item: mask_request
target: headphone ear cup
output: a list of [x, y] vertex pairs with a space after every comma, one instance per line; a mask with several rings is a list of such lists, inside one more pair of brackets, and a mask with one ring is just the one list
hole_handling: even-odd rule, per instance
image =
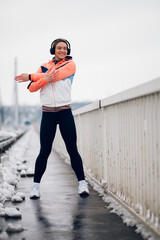
[[52, 56], [53, 55], [55, 54], [55, 48], [50, 48], [50, 52]]
[[69, 47], [67, 50], [67, 55], [70, 55], [71, 49]]

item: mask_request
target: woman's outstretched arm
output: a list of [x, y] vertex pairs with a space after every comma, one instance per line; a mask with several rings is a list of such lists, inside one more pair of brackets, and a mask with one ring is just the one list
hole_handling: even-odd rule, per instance
[[43, 87], [49, 82], [54, 82], [59, 81], [71, 76], [75, 73], [76, 67], [74, 62], [73, 61], [69, 61], [60, 66], [56, 69], [51, 69], [44, 73], [41, 70], [41, 66], [36, 73], [31, 74], [23, 73], [18, 76], [15, 77], [15, 80], [21, 83], [21, 82], [25, 82], [30, 80], [32, 81], [28, 88], [30, 92], [34, 92], [37, 91]]
[[29, 78], [29, 74], [25, 73], [23, 73], [15, 77], [15, 80], [19, 82], [19, 83], [29, 81], [30, 79]]
[[[49, 72], [48, 70], [46, 73], [38, 73], [34, 74], [34, 79], [37, 81], [33, 81], [32, 79], [31, 83], [28, 88], [30, 92], [34, 92], [37, 91], [43, 87], [49, 82], [53, 81], [57, 81], [59, 72], [59, 71], [54, 69]], [[30, 81], [31, 79], [30, 80], [29, 74], [25, 73], [23, 73], [15, 77], [15, 80], [20, 83]]]

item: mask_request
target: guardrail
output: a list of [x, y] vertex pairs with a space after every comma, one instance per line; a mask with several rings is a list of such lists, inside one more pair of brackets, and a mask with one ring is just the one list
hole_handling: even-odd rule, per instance
[[0, 143], [11, 138], [11, 136], [0, 136]]
[[[144, 223], [155, 233], [160, 237], [160, 147], [160, 79], [156, 79], [136, 87], [96, 102], [74, 111], [74, 115], [76, 123], [78, 139], [78, 147], [84, 163], [86, 173], [95, 181], [100, 185], [105, 187], [105, 191], [111, 195], [140, 220]], [[63, 157], [69, 159], [63, 142], [59, 134], [57, 134], [54, 147]]]
[[6, 150], [14, 143], [25, 134], [26, 131], [22, 132], [13, 137], [9, 137], [9, 138], [2, 140], [4, 139], [1, 139], [0, 144], [0, 163], [1, 161], [1, 156], [4, 152], [5, 153]]

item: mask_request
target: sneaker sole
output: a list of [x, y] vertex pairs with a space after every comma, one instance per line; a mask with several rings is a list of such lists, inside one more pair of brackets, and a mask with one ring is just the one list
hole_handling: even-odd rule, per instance
[[35, 196], [30, 196], [30, 199], [37, 199], [41, 197], [39, 196], [33, 195]]
[[89, 193], [85, 191], [79, 194], [81, 197], [85, 197], [89, 196]]

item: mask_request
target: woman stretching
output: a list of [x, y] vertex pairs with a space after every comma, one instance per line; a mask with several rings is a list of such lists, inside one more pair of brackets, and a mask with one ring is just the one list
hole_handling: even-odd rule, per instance
[[75, 124], [71, 109], [71, 86], [75, 72], [76, 68], [75, 64], [70, 55], [69, 57], [71, 51], [70, 44], [67, 40], [59, 38], [53, 41], [51, 45], [50, 52], [53, 55], [55, 55], [52, 60], [40, 66], [36, 73], [31, 74], [23, 73], [20, 75], [15, 77], [15, 81], [22, 82], [30, 81], [28, 88], [30, 92], [34, 92], [40, 89], [40, 98], [42, 106], [42, 116], [40, 132], [40, 152], [36, 160], [35, 166], [34, 181], [30, 194], [30, 198], [40, 198], [40, 182], [43, 175], [46, 169], [47, 163], [48, 158], [51, 152], [52, 146], [53, 141], [55, 136], [57, 124], [59, 124], [60, 131], [63, 139], [65, 143], [71, 161], [71, 165], [74, 171], [79, 182], [78, 193], [81, 196], [88, 196], [89, 194], [88, 185], [85, 179], [82, 160], [78, 152], [77, 147], [77, 140]]

